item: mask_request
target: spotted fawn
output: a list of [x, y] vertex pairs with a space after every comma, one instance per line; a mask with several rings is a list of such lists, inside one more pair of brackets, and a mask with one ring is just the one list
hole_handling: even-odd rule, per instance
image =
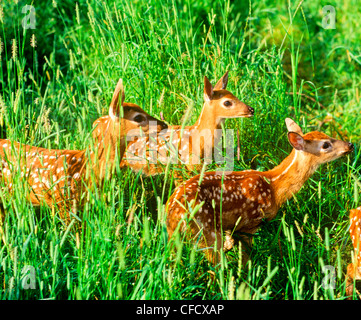
[[[331, 138], [325, 134], [317, 131], [303, 134], [300, 127], [290, 119], [286, 119], [286, 124], [288, 131], [288, 139], [293, 149], [289, 156], [282, 163], [271, 170], [264, 172], [249, 170], [238, 172], [227, 172], [223, 174], [215, 172], [206, 172], [203, 177], [198, 175], [190, 179], [176, 189], [173, 195], [169, 198], [166, 207], [167, 215], [167, 229], [170, 238], [178, 228], [190, 235], [195, 242], [198, 238], [198, 245], [205, 249], [207, 259], [216, 264], [219, 260], [220, 249], [228, 250], [232, 248], [234, 243], [233, 235], [238, 237], [247, 247], [251, 246], [251, 237], [260, 227], [263, 219], [272, 220], [283, 203], [297, 193], [306, 181], [322, 163], [332, 161], [353, 151], [353, 144]], [[191, 211], [194, 215], [192, 219], [188, 218]], [[196, 205], [200, 206], [198, 211], [194, 210]], [[248, 259], [246, 252], [244, 260]], [[223, 232], [226, 234], [223, 240]]]
[[39, 206], [44, 202], [51, 206], [57, 205], [62, 219], [69, 221], [74, 206], [80, 205], [84, 199], [84, 191], [92, 184], [99, 186], [107, 176], [112, 174], [116, 164], [120, 162], [125, 150], [127, 134], [134, 131], [140, 133], [140, 127], [145, 135], [150, 131], [150, 122], [154, 121], [154, 130], [160, 131], [166, 129], [167, 125], [151, 116], [134, 103], [124, 103], [124, 92], [122, 80], [120, 79], [115, 89], [109, 109], [109, 115], [100, 118], [94, 122], [93, 141], [96, 145], [80, 151], [76, 150], [59, 150], [36, 147], [6, 140], [0, 140], [0, 157], [1, 161], [0, 174], [5, 184], [11, 193], [15, 178], [19, 177], [27, 182], [30, 188], [28, 199], [35, 206]]
[[[204, 77], [204, 104], [200, 115], [197, 121], [192, 126], [169, 126], [168, 130], [162, 133], [153, 139], [148, 136], [129, 143], [124, 157], [121, 164], [121, 167], [129, 166], [135, 172], [141, 171], [146, 175], [155, 175], [164, 172], [164, 166], [170, 161], [174, 164], [178, 164], [185, 167], [188, 172], [192, 173], [202, 167], [201, 162], [206, 158], [209, 162], [212, 158], [214, 149], [221, 137], [222, 133], [222, 125], [227, 118], [248, 117], [252, 117], [254, 113], [254, 109], [242, 102], [230, 92], [226, 90], [228, 79], [228, 72], [226, 72], [213, 88], [207, 77]], [[180, 183], [182, 178], [176, 169], [177, 182]]]

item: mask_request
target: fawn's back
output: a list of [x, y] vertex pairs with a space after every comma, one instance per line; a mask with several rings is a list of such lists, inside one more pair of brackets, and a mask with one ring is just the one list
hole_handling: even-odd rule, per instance
[[13, 142], [7, 140], [0, 140], [1, 176], [5, 184], [11, 192], [14, 183], [23, 180], [27, 183], [30, 188], [28, 198], [33, 205], [40, 205], [43, 200], [49, 204], [55, 200], [56, 203], [67, 198], [68, 187], [74, 192], [78, 184], [84, 168], [84, 164], [85, 156], [84, 151], [70, 150], [62, 150], [48, 149], [21, 144], [17, 142]]

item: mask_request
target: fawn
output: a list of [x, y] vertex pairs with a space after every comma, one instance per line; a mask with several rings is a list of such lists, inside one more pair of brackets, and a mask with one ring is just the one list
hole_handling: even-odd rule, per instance
[[357, 209], [350, 210], [350, 234], [354, 250], [354, 261], [347, 266], [346, 285], [346, 295], [351, 299], [353, 292], [354, 280], [361, 280], [361, 207], [355, 208]]
[[[179, 228], [184, 232], [189, 231], [191, 236], [199, 240], [199, 246], [205, 248], [206, 258], [215, 264], [219, 261], [219, 250], [223, 247], [224, 251], [232, 249], [234, 243], [233, 234], [241, 240], [249, 247], [251, 246], [251, 237], [260, 227], [263, 219], [270, 220], [274, 218], [282, 204], [298, 192], [302, 186], [321, 164], [334, 160], [353, 151], [353, 144], [330, 138], [326, 134], [316, 131], [303, 134], [300, 127], [292, 120], [287, 118], [288, 139], [293, 148], [289, 156], [273, 169], [265, 172], [250, 170], [235, 172], [227, 172], [223, 174], [214, 172], [206, 172], [202, 179], [200, 175], [193, 177], [177, 188], [173, 194], [168, 200], [166, 207], [168, 213], [167, 226], [169, 237]], [[190, 211], [194, 216], [187, 225], [188, 214]], [[227, 235], [223, 243], [222, 231]], [[189, 209], [194, 209], [196, 205], [200, 206], [198, 211]], [[247, 252], [242, 258], [248, 259]]]
[[[226, 72], [213, 88], [207, 77], [204, 77], [204, 104], [200, 115], [197, 121], [192, 126], [169, 126], [168, 130], [162, 133], [153, 140], [148, 135], [128, 144], [125, 154], [120, 167], [128, 166], [134, 171], [141, 171], [146, 175], [155, 175], [163, 172], [163, 167], [171, 158], [176, 163], [182, 163], [186, 165], [187, 170], [191, 172], [200, 167], [195, 165], [207, 156], [208, 162], [211, 158], [215, 147], [222, 136], [221, 127], [226, 118], [248, 117], [252, 117], [254, 113], [254, 109], [243, 103], [230, 92], [226, 90], [228, 82], [228, 72]], [[175, 172], [178, 184], [182, 180], [181, 176]]]
[[99, 186], [107, 176], [114, 171], [117, 158], [119, 162], [124, 154], [126, 135], [133, 131], [140, 133], [140, 128], [147, 134], [150, 129], [150, 122], [154, 121], [156, 130], [160, 131], [167, 128], [166, 124], [152, 117], [138, 106], [132, 103], [124, 103], [124, 91], [122, 79], [120, 79], [115, 89], [109, 109], [109, 115], [100, 118], [94, 122], [93, 140], [97, 143], [92, 151], [88, 149], [82, 150], [60, 150], [40, 148], [6, 140], [0, 140], [0, 175], [11, 193], [14, 179], [18, 178], [15, 173], [21, 171], [18, 175], [21, 179], [25, 179], [31, 188], [28, 198], [33, 205], [38, 206], [44, 201], [50, 206], [57, 204], [60, 210], [60, 217], [69, 223], [72, 205], [77, 204], [84, 200], [83, 191], [93, 183]]

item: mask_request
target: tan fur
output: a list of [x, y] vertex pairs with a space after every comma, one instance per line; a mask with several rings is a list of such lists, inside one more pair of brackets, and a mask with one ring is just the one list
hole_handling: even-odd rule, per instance
[[361, 280], [361, 207], [359, 207], [350, 211], [350, 234], [354, 250], [354, 261], [347, 266], [346, 285], [346, 295], [351, 299], [353, 294], [354, 282], [356, 280]]
[[[219, 260], [219, 251], [222, 247], [229, 250], [234, 242], [231, 235], [236, 234], [248, 245], [252, 244], [248, 235], [252, 235], [260, 228], [263, 219], [272, 220], [283, 203], [297, 193], [305, 182], [314, 172], [320, 164], [333, 160], [352, 151], [354, 145], [333, 139], [319, 132], [314, 132], [303, 135], [300, 127], [297, 133], [289, 130], [289, 140], [294, 148], [291, 153], [280, 165], [269, 171], [263, 172], [252, 170], [237, 172], [227, 172], [223, 174], [215, 172], [206, 172], [202, 179], [199, 175], [192, 178], [176, 189], [166, 204], [167, 218], [167, 229], [170, 238], [178, 227], [190, 235], [201, 247], [206, 248], [205, 252], [208, 259], [216, 264]], [[194, 218], [187, 222], [190, 213], [195, 206], [203, 204], [195, 214]], [[320, 150], [325, 142], [330, 143], [333, 147], [328, 150]], [[292, 122], [288, 129], [295, 129], [296, 124], [289, 118], [288, 123]], [[223, 244], [222, 231], [226, 233], [226, 245]]]
[[[164, 172], [164, 167], [173, 156], [176, 160], [172, 163], [182, 163], [189, 173], [199, 171], [205, 158], [213, 155], [214, 148], [222, 137], [214, 130], [219, 129], [226, 118], [245, 117], [252, 117], [254, 110], [240, 101], [230, 92], [225, 89], [228, 82], [228, 72], [217, 82], [214, 89], [207, 78], [204, 79], [204, 95], [205, 101], [201, 114], [194, 125], [182, 127], [180, 126], [169, 126], [168, 131], [161, 134], [156, 138], [156, 142], [151, 141], [148, 136], [128, 144], [126, 154], [121, 164], [121, 168], [128, 166], [136, 172], [141, 171], [146, 175], [154, 175]], [[232, 106], [227, 108], [223, 104], [226, 100], [231, 102]], [[182, 178], [178, 175], [178, 184]], [[194, 149], [193, 146], [199, 146], [199, 148]], [[207, 134], [202, 136], [202, 132]], [[157, 149], [153, 154], [153, 149]]]
[[[11, 194], [14, 180], [18, 178], [27, 182], [30, 188], [28, 199], [33, 205], [41, 205], [45, 202], [50, 206], [58, 206], [60, 210], [60, 217], [67, 221], [71, 219], [71, 213], [75, 207], [82, 205], [85, 199], [84, 191], [92, 184], [100, 186], [105, 178], [109, 178], [114, 171], [116, 164], [120, 162], [125, 149], [125, 138], [132, 129], [139, 133], [140, 126], [146, 135], [149, 131], [149, 121], [157, 121], [157, 132], [168, 127], [164, 123], [157, 120], [149, 115], [137, 105], [129, 103], [124, 103], [124, 93], [122, 79], [118, 81], [109, 109], [109, 115], [98, 119], [94, 123], [95, 128], [93, 133], [95, 146], [80, 151], [74, 150], [60, 150], [40, 148], [6, 140], [0, 140], [1, 177]], [[136, 122], [135, 117], [140, 115], [145, 119], [141, 122]], [[119, 103], [120, 94], [122, 98]]]

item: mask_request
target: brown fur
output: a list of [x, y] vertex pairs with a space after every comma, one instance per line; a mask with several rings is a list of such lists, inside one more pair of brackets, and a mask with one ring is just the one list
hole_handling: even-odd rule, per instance
[[[117, 84], [109, 110], [109, 116], [102, 117], [94, 122], [95, 129], [93, 133], [95, 146], [80, 151], [76, 150], [60, 150], [40, 148], [6, 140], [0, 140], [1, 177], [11, 194], [14, 179], [19, 177], [27, 182], [30, 187], [28, 199], [33, 205], [41, 205], [45, 202], [50, 206], [58, 205], [60, 211], [60, 215], [67, 223], [71, 218], [71, 213], [76, 211], [77, 206], [81, 206], [85, 199], [85, 191], [93, 184], [100, 186], [105, 178], [109, 178], [114, 171], [116, 164], [120, 162], [125, 149], [125, 138], [131, 130], [139, 131], [140, 126], [146, 135], [149, 131], [149, 121], [157, 121], [157, 130], [160, 131], [168, 126], [149, 115], [137, 105], [129, 103], [124, 103], [124, 92], [121, 79]], [[145, 121], [139, 122], [134, 121], [139, 114], [143, 117]], [[122, 98], [119, 103], [120, 94]]]
[[[182, 162], [185, 166], [178, 166], [185, 168], [191, 175], [195, 171], [199, 171], [208, 151], [212, 156], [214, 149], [221, 137], [215, 134], [215, 129], [220, 129], [225, 118], [242, 117], [251, 117], [255, 111], [240, 101], [230, 92], [225, 89], [228, 82], [228, 71], [217, 83], [214, 88], [205, 76], [204, 82], [204, 92], [205, 102], [201, 114], [194, 125], [184, 127], [183, 132], [181, 126], [170, 126], [168, 131], [156, 137], [156, 147], [151, 147], [150, 137], [145, 137], [129, 143], [127, 147], [126, 155], [122, 161], [121, 167], [129, 166], [134, 171], [141, 171], [146, 175], [155, 175], [163, 172], [164, 167], [172, 156], [177, 158], [176, 163]], [[232, 101], [232, 107], [226, 108], [220, 104], [226, 100]], [[203, 129], [207, 129], [210, 134], [205, 136], [201, 136]], [[176, 171], [175, 173], [178, 179], [178, 184], [183, 179]], [[193, 149], [193, 146], [199, 146], [199, 150]], [[150, 150], [157, 149], [155, 153]], [[176, 149], [175, 154], [172, 150]]]
[[347, 266], [346, 285], [346, 294], [351, 300], [352, 296], [354, 287], [354, 280], [361, 280], [361, 207], [359, 207], [350, 211], [350, 234], [354, 250], [354, 261]]
[[[291, 153], [280, 165], [269, 171], [263, 172], [249, 170], [238, 172], [227, 172], [223, 174], [215, 172], [206, 172], [202, 179], [199, 175], [192, 178], [176, 189], [167, 202], [166, 209], [168, 213], [167, 220], [167, 229], [170, 238], [179, 227], [183, 232], [187, 232], [205, 250], [207, 258], [214, 263], [219, 262], [219, 250], [223, 248], [229, 250], [234, 242], [232, 235], [236, 235], [248, 245], [252, 243], [248, 235], [254, 234], [260, 227], [263, 219], [270, 220], [274, 218], [282, 204], [298, 192], [304, 183], [314, 172], [320, 164], [333, 160], [353, 150], [353, 145], [338, 140], [332, 143], [335, 149], [320, 151], [316, 148], [321, 148], [324, 142], [331, 143], [331, 138], [319, 132], [314, 132], [304, 135], [299, 127], [291, 120], [287, 118], [288, 130], [298, 128], [298, 133], [289, 130], [289, 140], [294, 148]], [[188, 218], [197, 204], [201, 206], [192, 219]], [[223, 244], [222, 231], [226, 233], [226, 239]]]

